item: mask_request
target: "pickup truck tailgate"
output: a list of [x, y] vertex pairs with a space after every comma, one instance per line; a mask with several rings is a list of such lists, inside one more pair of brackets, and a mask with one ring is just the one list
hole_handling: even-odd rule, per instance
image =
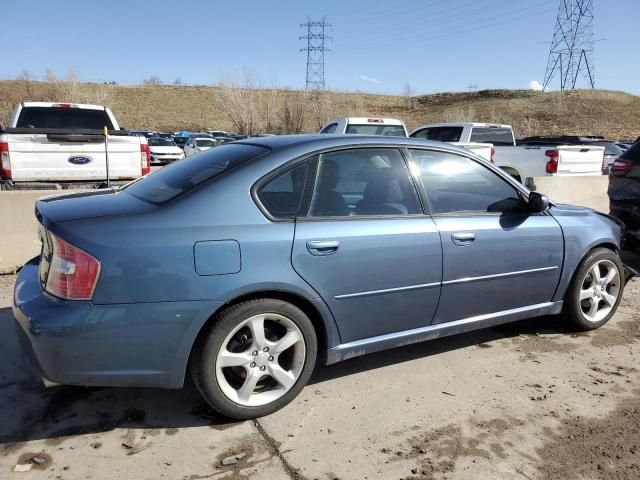
[[[12, 180], [17, 182], [42, 180], [53, 181], [98, 181], [106, 178], [106, 162], [104, 136], [100, 135], [82, 135], [61, 133], [51, 134], [39, 133], [29, 134], [3, 133], [3, 140], [8, 142], [11, 165]], [[109, 166], [110, 178], [114, 180], [124, 180], [138, 178], [141, 174], [141, 137], [115, 135], [108, 137]]]
[[560, 146], [552, 148], [559, 151], [558, 174], [567, 175], [586, 175], [590, 174], [597, 175], [601, 175], [602, 171], [604, 155], [604, 147], [600, 146], [589, 146], [579, 145], [577, 146]]

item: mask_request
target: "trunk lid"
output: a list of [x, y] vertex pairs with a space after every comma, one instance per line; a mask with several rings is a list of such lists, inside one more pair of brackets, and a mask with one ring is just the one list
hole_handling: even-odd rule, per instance
[[600, 146], [589, 146], [580, 145], [576, 146], [564, 146], [550, 147], [549, 150], [558, 150], [559, 154], [558, 167], [557, 173], [564, 175], [584, 175], [586, 174], [601, 175], [604, 155], [604, 147]]
[[141, 213], [153, 210], [157, 207], [118, 190], [105, 189], [96, 191], [75, 193], [67, 195], [46, 197], [39, 199], [36, 203], [36, 215], [40, 223], [47, 227], [53, 223], [90, 218]]

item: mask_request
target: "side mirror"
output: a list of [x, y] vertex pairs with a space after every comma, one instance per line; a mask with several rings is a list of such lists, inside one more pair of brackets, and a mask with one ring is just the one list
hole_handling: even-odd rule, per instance
[[546, 211], [549, 207], [549, 199], [544, 195], [540, 193], [536, 192], [530, 192], [528, 203], [528, 212], [533, 214], [534, 213], [541, 213]]

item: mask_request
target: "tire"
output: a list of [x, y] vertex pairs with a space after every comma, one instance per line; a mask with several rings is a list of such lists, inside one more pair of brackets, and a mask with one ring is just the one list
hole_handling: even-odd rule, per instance
[[208, 331], [201, 335], [193, 350], [190, 364], [193, 380], [205, 400], [218, 412], [229, 417], [242, 420], [260, 417], [277, 411], [295, 398], [308, 382], [316, 362], [317, 352], [317, 338], [312, 322], [298, 307], [280, 300], [264, 298], [251, 300], [230, 306], [217, 315]]
[[[596, 329], [607, 323], [615, 313], [621, 300], [624, 289], [624, 271], [622, 263], [618, 255], [612, 250], [605, 248], [596, 248], [588, 253], [584, 258], [577, 269], [565, 297], [564, 306], [564, 314], [567, 320], [579, 329], [584, 331]], [[597, 280], [594, 273], [597, 265], [601, 281]], [[609, 274], [613, 277], [607, 282]], [[598, 306], [593, 310], [594, 303]]]

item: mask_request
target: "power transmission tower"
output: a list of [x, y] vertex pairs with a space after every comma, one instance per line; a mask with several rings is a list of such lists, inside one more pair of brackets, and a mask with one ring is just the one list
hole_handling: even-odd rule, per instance
[[306, 82], [306, 89], [325, 89], [324, 58], [324, 53], [332, 51], [325, 47], [325, 41], [333, 39], [325, 34], [325, 30], [333, 26], [325, 22], [325, 16], [319, 21], [313, 21], [307, 16], [307, 22], [300, 25], [300, 28], [306, 28], [307, 34], [298, 38], [307, 41], [307, 46], [299, 50], [307, 53]]
[[575, 89], [579, 74], [583, 77], [590, 87], [594, 89], [594, 75], [593, 0], [560, 0], [556, 23], [553, 38], [551, 44], [543, 85], [545, 91], [555, 76], [559, 72], [561, 90]]

